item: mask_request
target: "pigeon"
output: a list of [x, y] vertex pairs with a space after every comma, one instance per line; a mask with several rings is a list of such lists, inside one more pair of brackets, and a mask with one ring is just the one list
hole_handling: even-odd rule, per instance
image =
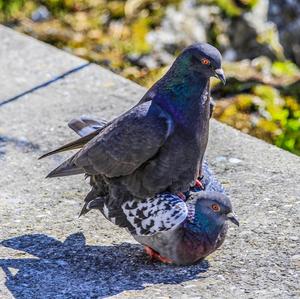
[[225, 77], [221, 65], [221, 53], [214, 47], [205, 43], [198, 43], [185, 48], [164, 76], [154, 84], [136, 105], [120, 116], [107, 123], [102, 127], [77, 140], [44, 155], [41, 158], [67, 150], [79, 148], [80, 150], [50, 173], [48, 177], [66, 176], [84, 173], [95, 178], [102, 178], [108, 183], [111, 200], [117, 201], [132, 195], [137, 200], [152, 197], [161, 192], [181, 193], [189, 190], [191, 184], [195, 184], [202, 167], [203, 157], [207, 144], [210, 113], [210, 91], [209, 87], [210, 77], [216, 76], [225, 84]]
[[[161, 230], [151, 235], [131, 234], [136, 241], [145, 246], [145, 251], [152, 259], [160, 261], [164, 263], [179, 265], [188, 265], [193, 264], [202, 260], [220, 247], [224, 242], [228, 228], [227, 220], [239, 226], [239, 222], [236, 215], [232, 210], [232, 206], [228, 197], [221, 193], [215, 192], [200, 191], [194, 194], [185, 202], [181, 202], [181, 209], [177, 216], [173, 216], [178, 209], [179, 204], [173, 206], [173, 210], [169, 211], [169, 218], [163, 218], [162, 223], [165, 221], [168, 226], [166, 230]], [[161, 225], [159, 218], [155, 218], [154, 223], [158, 223], [159, 229]], [[176, 195], [167, 194], [172, 197], [171, 202], [175, 201]], [[166, 205], [165, 200], [163, 200], [164, 205]]]
[[[223, 187], [214, 176], [205, 160], [202, 169], [203, 176], [201, 180], [205, 188], [204, 192], [200, 185], [191, 186], [185, 194], [184, 201], [179, 195], [168, 192], [159, 193], [153, 197], [137, 200], [131, 195], [121, 202], [111, 201], [108, 186], [104, 178], [91, 176], [92, 191], [86, 197], [80, 216], [94, 209], [99, 210], [106, 219], [119, 227], [127, 229], [134, 239], [145, 246], [145, 251], [152, 259], [171, 264], [182, 265], [192, 264], [204, 258], [221, 246], [224, 241], [228, 226], [225, 220], [231, 220], [234, 224], [239, 225], [237, 218], [232, 209], [231, 203]], [[106, 121], [97, 122], [91, 118], [85, 116], [70, 121], [69, 126], [82, 137], [87, 132], [91, 132], [104, 126]]]

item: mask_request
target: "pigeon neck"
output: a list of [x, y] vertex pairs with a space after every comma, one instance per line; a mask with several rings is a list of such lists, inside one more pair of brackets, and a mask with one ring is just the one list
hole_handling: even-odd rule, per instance
[[187, 222], [186, 227], [187, 230], [189, 234], [192, 234], [195, 239], [202, 239], [204, 234], [207, 238], [212, 244], [215, 241], [219, 234], [222, 229], [223, 225], [222, 223], [218, 223], [212, 219], [211, 219], [205, 215], [196, 215], [194, 220], [192, 221]]
[[155, 93], [160, 95], [153, 100], [164, 110], [173, 116], [175, 122], [190, 126], [194, 123], [199, 123], [199, 118], [203, 119], [204, 115], [209, 115], [209, 101], [210, 97], [209, 84], [209, 78], [201, 77], [199, 73], [191, 72], [188, 69], [176, 67], [172, 67], [169, 71], [154, 87], [157, 92]]

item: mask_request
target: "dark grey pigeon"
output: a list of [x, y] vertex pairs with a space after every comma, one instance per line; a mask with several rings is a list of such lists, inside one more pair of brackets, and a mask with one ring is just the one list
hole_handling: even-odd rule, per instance
[[221, 68], [221, 56], [218, 50], [209, 44], [200, 43], [192, 45], [184, 50], [175, 61], [166, 75], [153, 85], [138, 104], [100, 129], [43, 156], [44, 157], [62, 151], [77, 148], [82, 149], [49, 174], [48, 177], [64, 176], [84, 173], [95, 178], [100, 175], [109, 183], [111, 198], [120, 198], [125, 197], [129, 194], [141, 199], [152, 196], [160, 192], [168, 191], [174, 193], [188, 191], [198, 177], [207, 143], [210, 112], [210, 97], [209, 82], [211, 76], [215, 76], [225, 82], [224, 74]]

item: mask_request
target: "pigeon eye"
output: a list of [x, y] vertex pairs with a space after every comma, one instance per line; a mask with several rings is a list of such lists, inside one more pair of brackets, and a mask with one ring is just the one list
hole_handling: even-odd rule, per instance
[[209, 60], [205, 58], [203, 58], [202, 60], [201, 58], [201, 63], [205, 65], [210, 65], [210, 60]]
[[212, 206], [211, 207], [214, 212], [219, 212], [220, 210], [220, 206], [217, 204], [212, 204]]

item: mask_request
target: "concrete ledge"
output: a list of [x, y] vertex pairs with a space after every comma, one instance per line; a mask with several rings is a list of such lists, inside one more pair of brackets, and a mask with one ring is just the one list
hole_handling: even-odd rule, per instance
[[[113, 226], [97, 213], [91, 213], [81, 219], [77, 217], [83, 198], [89, 186], [81, 176], [61, 179], [45, 180], [43, 176], [66, 156], [57, 156], [44, 161], [37, 161], [37, 157], [46, 150], [57, 146], [76, 137], [67, 127], [66, 122], [75, 116], [86, 114], [112, 118], [132, 106], [144, 94], [144, 89], [95, 65], [90, 65], [83, 69], [34, 92], [26, 95], [0, 108], [0, 223], [1, 227], [0, 236], [2, 241], [0, 249], [0, 298], [101, 298], [111, 296], [115, 298], [288, 298], [299, 295], [299, 282], [298, 271], [300, 266], [299, 245], [300, 161], [298, 157], [214, 121], [211, 124], [210, 141], [206, 156], [217, 176], [228, 190], [241, 221], [240, 229], [231, 227], [225, 245], [201, 264], [189, 267], [177, 267], [148, 263], [141, 249], [126, 232]], [[77, 64], [78, 59], [9, 30], [5, 30], [11, 45], [16, 45], [14, 40], [22, 39], [23, 48], [33, 49], [45, 47], [44, 56], [51, 60], [63, 59], [65, 65]], [[41, 80], [40, 76], [29, 76], [15, 61], [10, 60], [15, 72], [8, 82], [4, 71], [2, 75], [6, 83], [6, 95], [14, 94], [18, 78], [25, 78], [24, 85], [20, 85], [19, 93]], [[9, 45], [0, 43], [0, 52], [8, 55]], [[59, 63], [53, 66], [53, 74], [60, 73]], [[30, 64], [33, 58], [24, 56], [24, 63]], [[17, 54], [21, 49], [15, 48]]]
[[86, 61], [61, 51], [57, 51], [57, 49], [49, 45], [40, 42], [30, 37], [17, 33], [10, 29], [0, 25], [0, 103], [17, 96], [22, 93], [54, 79], [57, 77], [69, 72], [87, 63]]

